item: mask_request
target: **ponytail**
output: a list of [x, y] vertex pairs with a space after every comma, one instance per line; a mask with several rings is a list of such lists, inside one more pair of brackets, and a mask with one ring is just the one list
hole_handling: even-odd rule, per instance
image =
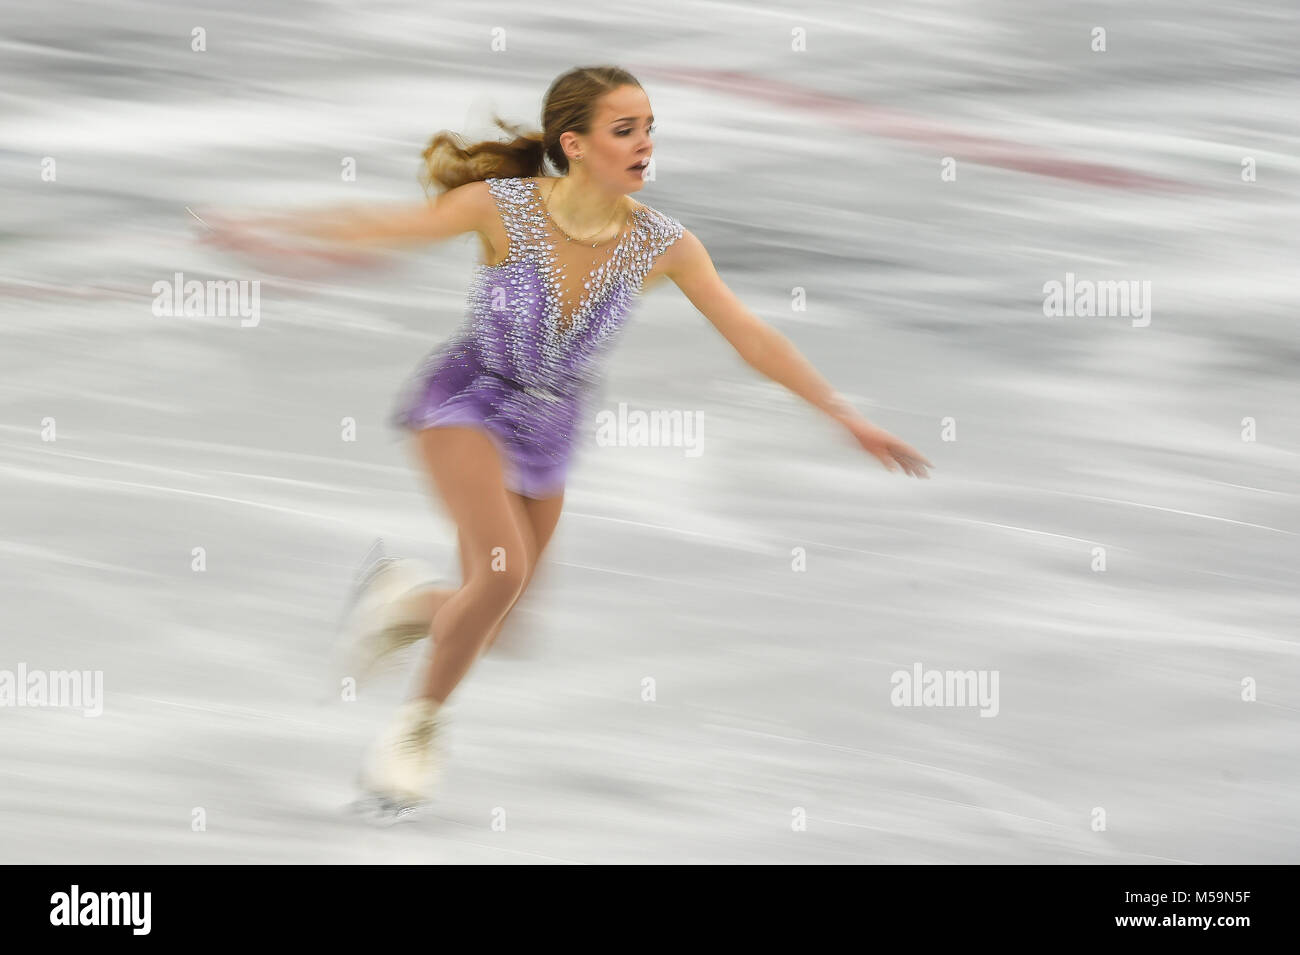
[[495, 124], [513, 137], [510, 141], [486, 140], [469, 145], [456, 133], [444, 129], [434, 136], [422, 154], [424, 162], [420, 178], [425, 188], [445, 192], [467, 183], [489, 179], [539, 176], [545, 173], [543, 133], [526, 133], [494, 116]]

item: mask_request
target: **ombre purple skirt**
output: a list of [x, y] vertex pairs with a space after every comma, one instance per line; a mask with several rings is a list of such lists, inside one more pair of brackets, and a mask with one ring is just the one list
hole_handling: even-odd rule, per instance
[[414, 431], [438, 427], [469, 427], [485, 432], [500, 451], [507, 489], [526, 497], [542, 499], [561, 494], [566, 482], [582, 400], [581, 394], [564, 394], [530, 387], [488, 370], [474, 345], [457, 337], [437, 350], [427, 359], [408, 392], [393, 412], [392, 424]]

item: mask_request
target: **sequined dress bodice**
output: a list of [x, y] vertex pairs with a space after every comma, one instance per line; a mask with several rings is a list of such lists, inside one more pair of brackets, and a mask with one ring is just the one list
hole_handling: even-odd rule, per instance
[[416, 429], [456, 420], [475, 420], [506, 442], [516, 466], [537, 470], [547, 463], [563, 470], [585, 401], [601, 377], [604, 360], [629, 314], [656, 259], [684, 234], [681, 223], [643, 204], [635, 204], [619, 237], [593, 247], [569, 240], [549, 216], [537, 178], [488, 178], [487, 184], [510, 242], [506, 258], [496, 265], [478, 264], [468, 291], [465, 320], [451, 338], [431, 354], [417, 374], [418, 392], [398, 408], [398, 423]]
[[468, 320], [461, 334], [476, 344], [486, 369], [526, 388], [557, 395], [570, 395], [599, 376], [601, 359], [623, 324], [656, 257], [682, 234], [680, 224], [642, 205], [636, 205], [619, 238], [594, 248], [570, 241], [549, 218], [536, 178], [488, 179], [510, 242], [506, 258], [497, 265], [478, 265], [468, 296]]

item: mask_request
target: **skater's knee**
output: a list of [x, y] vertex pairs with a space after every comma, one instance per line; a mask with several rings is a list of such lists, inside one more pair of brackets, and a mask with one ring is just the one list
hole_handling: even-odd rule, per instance
[[507, 610], [523, 591], [527, 578], [527, 568], [523, 560], [518, 560], [495, 570], [491, 570], [482, 575], [482, 584], [487, 597], [494, 605]]
[[511, 561], [505, 561], [476, 573], [468, 583], [468, 588], [475, 593], [476, 599], [496, 611], [503, 612], [507, 611], [524, 589], [528, 576], [528, 568], [523, 558]]
[[462, 529], [460, 540], [462, 569], [466, 584], [483, 604], [498, 613], [505, 613], [522, 592], [527, 582], [533, 558], [527, 541], [506, 513], [493, 513], [495, 521], [476, 528]]

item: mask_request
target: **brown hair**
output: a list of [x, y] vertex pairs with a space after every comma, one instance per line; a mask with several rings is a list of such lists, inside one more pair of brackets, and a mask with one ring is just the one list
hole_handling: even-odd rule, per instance
[[510, 141], [486, 140], [469, 146], [457, 133], [446, 130], [437, 133], [423, 152], [424, 165], [420, 177], [426, 189], [448, 191], [466, 183], [491, 178], [510, 178], [543, 175], [547, 158], [560, 174], [567, 174], [569, 164], [558, 139], [566, 131], [588, 134], [596, 102], [603, 95], [623, 85], [641, 86], [628, 71], [612, 66], [573, 68], [554, 80], [544, 97], [541, 132], [525, 132], [494, 115], [494, 123], [513, 137]]

